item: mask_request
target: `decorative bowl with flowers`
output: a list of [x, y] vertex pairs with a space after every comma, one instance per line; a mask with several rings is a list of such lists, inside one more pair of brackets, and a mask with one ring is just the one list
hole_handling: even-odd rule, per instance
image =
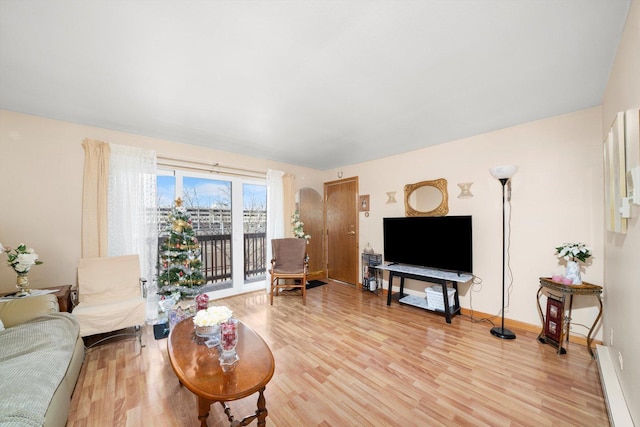
[[205, 309], [198, 311], [194, 317], [193, 321], [196, 335], [203, 337], [212, 337], [219, 336], [220, 324], [232, 317], [233, 312], [227, 306], [212, 306]]

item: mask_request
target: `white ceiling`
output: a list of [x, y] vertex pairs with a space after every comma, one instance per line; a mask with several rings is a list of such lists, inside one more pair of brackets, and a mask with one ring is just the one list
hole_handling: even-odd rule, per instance
[[631, 0], [395, 0], [380, 1], [282, 0], [179, 0], [136, 1], [94, 0], [0, 0], [0, 109], [14, 111], [198, 145], [325, 170], [408, 151], [522, 123], [600, 105]]

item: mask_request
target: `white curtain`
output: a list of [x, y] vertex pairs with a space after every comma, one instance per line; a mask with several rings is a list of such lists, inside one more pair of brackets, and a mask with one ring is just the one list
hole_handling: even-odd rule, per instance
[[157, 314], [155, 295], [157, 288], [155, 281], [157, 260], [158, 236], [156, 182], [156, 152], [140, 148], [110, 144], [111, 154], [109, 169], [108, 214], [108, 256], [138, 254], [140, 258], [141, 276], [147, 279], [148, 293], [147, 306], [148, 318], [153, 319]]
[[[267, 186], [267, 228], [266, 232], [267, 244], [266, 252], [267, 256], [267, 271], [270, 267], [270, 262], [272, 255], [271, 240], [275, 238], [280, 238], [284, 237], [284, 207], [283, 180], [284, 172], [269, 169], [266, 176]], [[270, 280], [266, 279], [266, 290], [270, 293]]]

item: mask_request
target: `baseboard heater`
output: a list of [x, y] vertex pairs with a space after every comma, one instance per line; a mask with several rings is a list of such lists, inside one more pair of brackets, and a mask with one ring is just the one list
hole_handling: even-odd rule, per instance
[[633, 427], [634, 425], [620, 385], [608, 347], [601, 345], [597, 345], [597, 360], [603, 392], [609, 417], [610, 423], [612, 427]]

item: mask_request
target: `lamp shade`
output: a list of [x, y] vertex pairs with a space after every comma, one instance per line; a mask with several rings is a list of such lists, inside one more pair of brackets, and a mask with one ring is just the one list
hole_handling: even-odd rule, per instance
[[495, 178], [500, 180], [501, 179], [508, 179], [512, 177], [516, 173], [518, 169], [518, 165], [505, 165], [501, 166], [493, 167], [490, 170], [491, 175]]

